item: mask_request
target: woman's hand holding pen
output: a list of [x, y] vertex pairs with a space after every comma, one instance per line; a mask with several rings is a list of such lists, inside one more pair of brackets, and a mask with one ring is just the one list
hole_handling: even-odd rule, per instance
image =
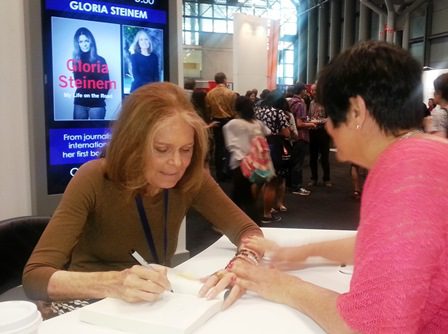
[[120, 272], [118, 286], [111, 295], [111, 297], [119, 298], [128, 302], [155, 301], [159, 299], [162, 293], [171, 289], [167, 276], [167, 268], [159, 265], [152, 264], [150, 268], [140, 265], [135, 265]]

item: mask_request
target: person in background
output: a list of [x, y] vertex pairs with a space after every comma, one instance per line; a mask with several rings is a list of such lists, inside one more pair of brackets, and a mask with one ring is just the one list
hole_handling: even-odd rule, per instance
[[[154, 83], [143, 86], [127, 97], [123, 104], [119, 119], [114, 123], [113, 134], [104, 158], [90, 161], [81, 166], [69, 183], [57, 208], [25, 267], [23, 275], [23, 286], [30, 299], [48, 301], [50, 309], [57, 314], [97, 299], [112, 297], [130, 302], [157, 301], [170, 284], [167, 278], [167, 268], [176, 250], [180, 226], [187, 211], [192, 207], [239, 246], [238, 257], [230, 261], [236, 263], [250, 254], [250, 261], [255, 262], [261, 256], [259, 252], [242, 246], [241, 240], [250, 236], [262, 234], [257, 225], [228, 198], [204, 167], [208, 139], [206, 125], [193, 109], [182, 88], [170, 83]], [[210, 276], [199, 293], [200, 296], [213, 297], [230, 284], [233, 276], [224, 269]], [[135, 264], [129, 253], [131, 249], [137, 250], [148, 262], [159, 264], [154, 270]], [[234, 286], [224, 304], [224, 308], [233, 303], [244, 291]]]
[[309, 113], [310, 121], [316, 124], [315, 128], [311, 128], [309, 131], [309, 138], [311, 179], [308, 186], [314, 186], [318, 185], [318, 161], [320, 161], [323, 173], [323, 184], [327, 187], [332, 187], [332, 184], [330, 180], [330, 165], [329, 161], [330, 145], [330, 137], [325, 128], [325, 123], [327, 119], [327, 116], [325, 111], [320, 104], [315, 101], [316, 88], [316, 84], [311, 85], [311, 95], [312, 99], [310, 103]]
[[286, 89], [285, 96], [286, 100], [287, 98], [288, 104], [289, 102], [294, 95], [294, 86], [288, 86]]
[[206, 106], [206, 98], [207, 92], [201, 89], [194, 89], [191, 95], [191, 104], [192, 102], [194, 108], [198, 114], [204, 121], [207, 125], [211, 122], [211, 118], [208, 112], [208, 110]]
[[265, 137], [271, 133], [269, 129], [260, 121], [255, 118], [254, 106], [252, 100], [245, 96], [240, 96], [236, 98], [235, 109], [237, 117], [228, 122], [223, 128], [223, 132], [226, 146], [230, 153], [230, 160], [229, 165], [232, 173], [233, 187], [231, 197], [233, 201], [255, 221], [257, 222], [259, 218], [257, 207], [258, 194], [260, 193], [260, 186], [251, 183], [242, 173], [240, 164], [244, 157], [250, 152], [252, 139], [256, 136], [261, 136]]
[[133, 42], [129, 50], [131, 54], [131, 61], [133, 81], [132, 82], [130, 91], [131, 93], [143, 85], [148, 83], [160, 81], [159, 57], [154, 53], [153, 46], [151, 39], [146, 31], [142, 29], [137, 32]]
[[214, 144], [213, 135], [210, 129], [213, 125], [209, 112], [208, 108], [206, 106], [206, 101], [205, 101], [207, 93], [204, 89], [195, 88], [193, 91], [190, 99], [196, 112], [203, 120], [207, 124], [208, 132], [208, 141], [209, 145], [208, 150], [206, 157], [206, 168], [210, 168], [210, 162], [213, 152]]
[[[109, 90], [106, 83], [109, 81], [109, 72], [107, 64], [104, 58], [98, 55], [98, 51], [95, 39], [90, 30], [84, 27], [80, 27], [75, 33], [73, 43], [74, 44], [73, 59], [74, 63], [79, 65], [73, 67], [73, 79], [82, 81], [91, 80], [102, 84], [103, 89], [86, 87], [78, 87], [74, 94], [74, 112], [73, 116], [74, 120], [100, 119], [104, 119], [106, 114], [106, 109], [105, 96]], [[102, 71], [85, 71], [84, 68], [90, 68], [92, 64], [100, 67]]]
[[434, 100], [437, 105], [431, 112], [432, 120], [431, 128], [430, 133], [442, 137], [446, 138], [448, 135], [447, 129], [448, 131], [448, 73], [444, 73], [437, 77], [434, 81]]
[[428, 100], [427, 107], [429, 112], [431, 113], [432, 111], [437, 105], [434, 100], [434, 98], [429, 98]]
[[437, 103], [436, 105], [434, 98], [429, 98], [428, 101], [427, 108], [425, 112], [425, 116], [424, 118], [423, 125], [424, 131], [430, 133], [432, 130], [432, 111], [437, 107]]
[[223, 126], [235, 116], [234, 106], [236, 95], [233, 91], [227, 88], [227, 76], [222, 72], [217, 72], [215, 76], [216, 87], [208, 92], [206, 98], [206, 104], [212, 119], [213, 125], [212, 129], [214, 142], [214, 162], [216, 179], [218, 182], [225, 181], [228, 176], [228, 170], [229, 152], [226, 150], [222, 130]]
[[[286, 188], [287, 179], [290, 179], [291, 165], [292, 145], [297, 138], [297, 134], [296, 128], [294, 117], [289, 109], [289, 104], [283, 93], [274, 103], [272, 107], [283, 112], [286, 117], [288, 131], [284, 130], [281, 131], [282, 143], [281, 166], [278, 170], [277, 182], [278, 180], [277, 194], [275, 198], [274, 206], [271, 211], [274, 213], [281, 212], [286, 212], [287, 208], [285, 204]], [[275, 140], [273, 144], [275, 148]]]
[[260, 98], [258, 96], [258, 89], [254, 88], [253, 87], [252, 92], [254, 95], [254, 103], [257, 103], [255, 102], [259, 101]]
[[247, 90], [245, 96], [248, 97], [254, 104], [256, 101], [256, 93], [252, 90]]
[[[291, 147], [293, 147], [294, 143], [298, 138], [298, 132], [296, 123], [295, 118], [293, 114], [290, 109], [289, 104], [289, 102], [293, 95], [292, 92], [293, 86], [289, 86], [285, 94], [285, 100], [288, 104], [288, 105], [283, 107], [284, 111], [288, 117], [289, 122], [290, 136], [289, 140], [290, 142]], [[292, 178], [288, 177], [287, 182]], [[289, 187], [290, 185], [287, 184]]]
[[[355, 237], [284, 248], [256, 237], [248, 246], [263, 245], [270, 251], [270, 266], [252, 266], [242, 263], [235, 264], [231, 271], [239, 276], [235, 284], [255, 292], [267, 299], [288, 305], [307, 315], [328, 333], [448, 333], [448, 226], [447, 222], [448, 204], [446, 193], [448, 186], [448, 140], [421, 132], [422, 115], [420, 106], [422, 99], [421, 65], [405, 50], [387, 42], [367, 41], [347, 50], [336, 57], [320, 74], [317, 86], [317, 99], [324, 107], [329, 117], [326, 126], [337, 147], [337, 157], [343, 161], [350, 161], [370, 170], [362, 195], [359, 227]], [[341, 294], [302, 280], [278, 269], [297, 269], [309, 256], [321, 256], [341, 264], [355, 264], [349, 291]], [[428, 186], [437, 175], [437, 186]]]
[[266, 97], [269, 95], [270, 91], [269, 89], [263, 89], [259, 97], [259, 98], [255, 103], [255, 107], [257, 108], [262, 107], [265, 103]]
[[424, 102], [421, 103], [423, 116], [422, 126], [422, 130], [426, 132], [430, 132], [432, 127], [432, 117], [431, 112]]
[[358, 165], [354, 164], [350, 164], [350, 174], [353, 187], [353, 193], [352, 195], [354, 199], [359, 200], [360, 200], [362, 191], [363, 183], [363, 172], [364, 172], [363, 168]]
[[276, 211], [286, 211], [286, 206], [284, 205], [285, 189], [285, 178], [287, 177], [289, 168], [289, 161], [284, 161], [282, 156], [283, 154], [284, 142], [289, 139], [290, 135], [288, 116], [281, 108], [287, 103], [282, 93], [278, 90], [274, 90], [269, 93], [261, 107], [257, 107], [255, 111], [256, 118], [265, 124], [272, 133], [267, 138], [270, 149], [271, 157], [275, 170], [276, 176], [265, 184], [263, 195], [263, 215], [261, 222], [266, 224], [280, 221], [282, 217], [272, 214]]
[[303, 184], [303, 169], [305, 158], [309, 151], [309, 130], [315, 128], [316, 124], [308, 121], [308, 117], [307, 108], [304, 99], [306, 92], [305, 85], [299, 82], [294, 85], [293, 92], [293, 96], [288, 100], [290, 112], [294, 115], [297, 128], [298, 135], [293, 145], [291, 157], [291, 176], [290, 174], [291, 181], [292, 193], [297, 195], [306, 196], [310, 195], [311, 191], [305, 188]]
[[185, 78], [184, 83], [184, 89], [188, 99], [190, 100], [192, 99], [192, 95], [194, 91], [196, 84], [196, 82], [194, 78]]

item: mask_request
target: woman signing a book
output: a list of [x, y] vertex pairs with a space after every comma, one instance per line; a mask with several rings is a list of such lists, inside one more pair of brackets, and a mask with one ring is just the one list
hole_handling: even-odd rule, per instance
[[[143, 86], [127, 97], [123, 104], [119, 118], [114, 125], [111, 139], [105, 152], [105, 157], [88, 162], [79, 169], [68, 185], [62, 198], [48, 225], [24, 269], [23, 286], [29, 298], [42, 301], [41, 306], [45, 306], [45, 316], [60, 314], [98, 299], [109, 297], [118, 298], [129, 302], [156, 301], [164, 291], [170, 288], [165, 265], [169, 265], [176, 249], [181, 222], [189, 209], [193, 208], [227, 236], [238, 248], [237, 254], [230, 261], [231, 265], [241, 261], [257, 264], [261, 253], [255, 248], [248, 248], [242, 245], [242, 240], [263, 234], [258, 226], [230, 200], [204, 167], [208, 138], [206, 125], [194, 110], [182, 89], [172, 83], [154, 83]], [[208, 277], [199, 294], [204, 297], [212, 298], [226, 288], [232, 287], [223, 307], [231, 305], [245, 290], [233, 285], [235, 275], [224, 269]], [[151, 268], [136, 264], [130, 254], [130, 250], [135, 250], [148, 262], [157, 264]]]
[[[421, 126], [424, 115], [420, 110], [423, 98], [421, 65], [405, 50], [386, 42], [369, 41], [343, 52], [321, 73], [317, 86], [318, 102], [323, 105], [329, 116], [326, 127], [337, 148], [337, 155], [340, 160], [352, 162], [369, 170], [362, 196], [359, 226], [356, 237], [285, 248], [255, 237], [252, 246], [264, 245], [271, 250], [269, 267], [250, 267], [238, 262], [231, 268], [238, 276], [236, 283], [270, 300], [288, 305], [307, 315], [329, 333], [448, 333], [448, 204], [446, 193], [448, 186], [448, 140], [422, 133]], [[355, 264], [349, 290], [341, 294], [305, 281], [279, 270], [299, 269], [310, 256], [321, 256], [341, 264]]]

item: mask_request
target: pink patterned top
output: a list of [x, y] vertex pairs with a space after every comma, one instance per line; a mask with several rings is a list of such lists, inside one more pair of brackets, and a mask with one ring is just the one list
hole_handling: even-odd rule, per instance
[[341, 295], [338, 300], [337, 306], [341, 316], [351, 328], [362, 333], [448, 333], [448, 145], [443, 143], [428, 139], [408, 138], [396, 142], [383, 152], [369, 173], [364, 189], [361, 207], [361, 216], [355, 251], [355, 269], [352, 278], [349, 292]]

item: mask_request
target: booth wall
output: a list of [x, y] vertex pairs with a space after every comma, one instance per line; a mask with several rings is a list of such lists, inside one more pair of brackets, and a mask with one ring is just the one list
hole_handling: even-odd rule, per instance
[[0, 25], [1, 29], [0, 42], [3, 47], [0, 63], [1, 82], [0, 87], [0, 153], [1, 157], [0, 170], [0, 219], [31, 214], [30, 157], [28, 122], [28, 109], [27, 90], [25, 34], [24, 21], [24, 1], [0, 1]]
[[268, 40], [267, 35], [267, 20], [258, 17], [234, 13], [233, 57], [234, 60], [233, 65], [234, 89], [242, 94], [249, 90], [256, 88], [260, 92], [267, 87], [267, 44]]

